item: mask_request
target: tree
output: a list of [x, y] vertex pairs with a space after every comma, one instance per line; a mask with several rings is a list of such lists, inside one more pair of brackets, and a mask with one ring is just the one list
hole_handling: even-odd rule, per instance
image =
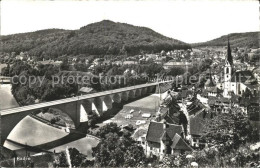
[[217, 115], [211, 119], [206, 120], [204, 124], [204, 133], [202, 137], [204, 139], [208, 142], [212, 142], [208, 145], [215, 147], [218, 152], [219, 159], [220, 158], [222, 158], [233, 151], [238, 149], [246, 143], [250, 143], [255, 141], [254, 138], [254, 133], [252, 128], [248, 120], [247, 116], [243, 115], [244, 114], [240, 112], [240, 108], [232, 108], [230, 112], [231, 113], [224, 113], [220, 115]]
[[178, 75], [181, 75], [185, 73], [185, 69], [182, 67], [172, 67], [172, 68], [167, 71], [166, 70], [166, 75], [170, 76], [174, 76], [174, 77]]
[[83, 160], [83, 157], [81, 153], [75, 148], [69, 148], [69, 150], [71, 161], [72, 167], [79, 167], [81, 164]]
[[98, 116], [96, 112], [92, 112], [92, 113], [93, 114], [89, 115], [89, 119], [88, 124], [91, 128], [92, 127], [97, 123], [99, 117]]
[[1, 71], [3, 76], [10, 76], [10, 64], [7, 64], [7, 67], [2, 68], [2, 70]]
[[93, 153], [95, 157], [95, 165], [101, 167], [107, 166], [114, 167], [126, 166], [129, 167], [135, 167], [141, 164], [144, 164], [146, 160], [145, 157], [144, 151], [143, 151], [142, 147], [138, 146], [136, 142], [131, 138], [131, 134], [126, 130], [120, 131], [120, 129], [115, 123], [111, 123], [101, 127], [101, 128], [99, 132], [97, 134], [101, 139], [101, 140], [97, 147], [93, 148]]
[[68, 59], [66, 58], [64, 58], [60, 66], [60, 69], [63, 70], [69, 70], [69, 66]]
[[74, 63], [74, 68], [78, 71], [87, 72], [90, 65], [86, 65], [85, 63], [76, 63], [75, 65]]
[[110, 123], [108, 124], [107, 124], [99, 129], [98, 134], [97, 132], [97, 136], [101, 138], [105, 138], [106, 134], [110, 133], [110, 132], [114, 133], [119, 134], [120, 130], [120, 129], [117, 125], [116, 123]]
[[200, 72], [206, 71], [206, 70], [210, 68], [210, 66], [212, 63], [213, 62], [212, 59], [205, 59], [200, 62], [199, 67]]
[[124, 155], [124, 159], [125, 161], [124, 166], [129, 167], [135, 167], [140, 164], [144, 164], [144, 159], [145, 161], [146, 157], [143, 151], [143, 148], [142, 147], [137, 145], [138, 144], [133, 144], [133, 145], [129, 147]]
[[67, 162], [66, 156], [64, 152], [62, 152], [59, 156], [59, 162], [58, 166], [61, 167], [68, 167], [69, 166]]

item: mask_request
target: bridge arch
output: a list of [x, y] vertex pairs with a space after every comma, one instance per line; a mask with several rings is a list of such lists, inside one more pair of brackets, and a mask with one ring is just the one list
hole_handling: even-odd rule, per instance
[[107, 109], [104, 109], [103, 107], [103, 111], [107, 111], [108, 109], [112, 109], [112, 105], [113, 101], [110, 95], [108, 95], [104, 97], [103, 100], [103, 104], [104, 102], [103, 106], [106, 106]]
[[129, 92], [127, 90], [126, 92], [122, 92], [121, 99], [124, 101], [128, 101], [129, 99]]
[[130, 90], [128, 95], [129, 99], [134, 99], [135, 98], [135, 94], [136, 90]]
[[100, 116], [101, 115], [103, 114], [103, 98], [101, 97], [95, 97], [93, 103], [93, 104], [95, 108], [96, 111], [97, 109], [97, 114], [98, 112]]
[[112, 100], [116, 103], [121, 103], [121, 99], [122, 93], [121, 95], [117, 93], [115, 95], [114, 93]]
[[154, 93], [156, 90], [156, 86], [150, 86], [148, 87], [147, 88], [147, 92], [150, 93]]
[[145, 96], [147, 93], [147, 88], [142, 88], [141, 91], [141, 96]]
[[80, 117], [79, 118], [80, 113], [79, 115], [80, 107], [81, 103], [77, 102], [71, 102], [69, 103], [56, 105], [52, 107], [52, 108], [61, 110], [62, 112], [67, 114], [70, 117], [74, 123], [75, 127], [77, 127], [80, 123], [79, 119]]

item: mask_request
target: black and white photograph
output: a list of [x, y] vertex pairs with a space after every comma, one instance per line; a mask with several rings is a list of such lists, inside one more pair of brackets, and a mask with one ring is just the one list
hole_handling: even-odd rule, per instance
[[260, 167], [260, 14], [260, 6], [258, 0], [0, 0], [0, 167], [63, 168], [109, 167], [186, 168], [211, 167], [215, 168], [244, 167]]

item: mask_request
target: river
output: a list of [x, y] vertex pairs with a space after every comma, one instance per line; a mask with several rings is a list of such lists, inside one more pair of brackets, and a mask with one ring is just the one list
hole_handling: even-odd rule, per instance
[[11, 92], [11, 84], [0, 84], [0, 110], [2, 110], [10, 108], [19, 107], [19, 105], [15, 99]]
[[[17, 102], [11, 92], [11, 84], [0, 84], [0, 110], [2, 110], [10, 108], [19, 107], [18, 103]], [[3, 68], [7, 66], [7, 64], [1, 64], [0, 62], [0, 74], [2, 69]]]

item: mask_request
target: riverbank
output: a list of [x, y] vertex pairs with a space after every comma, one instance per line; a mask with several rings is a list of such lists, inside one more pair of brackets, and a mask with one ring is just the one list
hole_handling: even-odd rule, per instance
[[2, 110], [10, 108], [19, 107], [19, 105], [16, 100], [14, 96], [12, 95], [11, 90], [11, 84], [0, 84], [0, 110]]

